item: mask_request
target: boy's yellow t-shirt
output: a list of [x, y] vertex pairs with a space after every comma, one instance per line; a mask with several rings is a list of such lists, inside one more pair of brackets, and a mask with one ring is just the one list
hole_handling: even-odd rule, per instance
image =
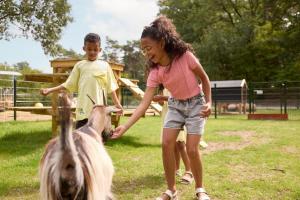
[[108, 94], [118, 89], [118, 86], [112, 70], [110, 66], [107, 62], [100, 60], [91, 61], [87, 60], [83, 60], [76, 63], [71, 73], [66, 82], [62, 84], [69, 92], [76, 92], [78, 93], [76, 109], [76, 120], [81, 120], [89, 117], [93, 107], [93, 104], [87, 95], [88, 95], [95, 101], [97, 105], [104, 105], [103, 99], [105, 99], [107, 103], [107, 94]]

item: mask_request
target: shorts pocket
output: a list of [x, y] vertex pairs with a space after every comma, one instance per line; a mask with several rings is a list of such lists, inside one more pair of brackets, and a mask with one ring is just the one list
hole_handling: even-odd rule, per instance
[[200, 97], [200, 98], [195, 99], [195, 104], [198, 105], [199, 105], [203, 106], [206, 102], [204, 97]]

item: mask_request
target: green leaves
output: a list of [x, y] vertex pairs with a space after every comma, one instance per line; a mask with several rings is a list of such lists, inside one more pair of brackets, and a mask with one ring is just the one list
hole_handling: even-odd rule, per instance
[[277, 1], [263, 0], [262, 1], [254, 0], [245, 1], [221, 0], [214, 1], [204, 0], [193, 1], [189, 0], [164, 0], [159, 2], [160, 13], [166, 15], [172, 19], [183, 39], [192, 44], [197, 55], [212, 80], [229, 79], [238, 79], [245, 78], [249, 81], [299, 80], [300, 72], [298, 68], [300, 61], [300, 19], [300, 2], [295, 0], [290, 1], [286, 0]]
[[138, 79], [140, 84], [144, 84], [145, 82], [144, 72], [145, 70], [146, 61], [143, 55], [142, 54], [140, 47], [140, 42], [137, 40], [127, 41], [125, 45], [120, 45], [119, 42], [108, 37], [106, 37], [106, 46], [104, 50], [103, 56], [105, 60], [116, 62], [121, 62], [125, 65], [125, 69], [124, 70], [128, 78]]
[[57, 46], [57, 42], [59, 41], [62, 31], [65, 26], [72, 21], [72, 17], [70, 15], [71, 7], [66, 0], [26, 0], [20, 1], [8, 0], [0, 1], [0, 39], [5, 39], [9, 40], [13, 37], [21, 35], [27, 37], [31, 37], [35, 40], [41, 43], [42, 48], [43, 47], [45, 54], [49, 54], [53, 56], [58, 55], [59, 51], [59, 46]]

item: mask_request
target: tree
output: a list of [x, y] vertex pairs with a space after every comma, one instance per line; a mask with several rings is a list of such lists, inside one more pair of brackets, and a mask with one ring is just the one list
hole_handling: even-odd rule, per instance
[[70, 14], [71, 7], [66, 0], [24, 0], [20, 1], [12, 0], [0, 0], [0, 39], [4, 39], [8, 40], [14, 37], [21, 35], [27, 37], [31, 37], [35, 40], [41, 43], [42, 49], [43, 47], [45, 54], [56, 55], [59, 53], [59, 48], [57, 44], [59, 40], [63, 29], [68, 23], [72, 21]]
[[112, 39], [107, 36], [106, 39], [106, 44], [105, 48], [103, 52], [103, 56], [104, 60], [106, 60], [112, 62], [116, 62], [116, 63], [120, 62], [120, 57], [119, 59], [121, 52], [121, 45], [119, 45], [118, 41]]
[[300, 74], [299, 70], [300, 54], [300, 2], [296, 0], [271, 0], [219, 0], [215, 1], [203, 0], [196, 1], [188, 0], [159, 0], [160, 13], [165, 14], [172, 19], [183, 39], [192, 44], [198, 57], [201, 58], [201, 62], [207, 71], [211, 79], [215, 80], [226, 79], [238, 79], [245, 78], [250, 81], [273, 81], [282, 79], [287, 80], [297, 80]]
[[116, 40], [114, 40], [108, 37], [106, 37], [106, 46], [104, 50], [103, 57], [103, 59], [114, 62], [119, 62], [124, 64], [125, 66], [123, 75], [127, 76], [126, 77], [134, 79], [138, 79], [141, 86], [145, 84], [145, 77], [144, 71], [146, 63], [146, 61], [144, 57], [140, 48], [140, 44], [138, 40], [127, 41], [126, 44], [122, 45]]
[[127, 41], [126, 45], [122, 45], [123, 55], [122, 59], [124, 64], [125, 64], [125, 70], [129, 75], [129, 77], [134, 79], [138, 79], [141, 85], [145, 84], [145, 71], [146, 61], [144, 56], [140, 48], [140, 42], [137, 40], [133, 40], [131, 41]]
[[70, 50], [64, 48], [60, 45], [58, 45], [58, 49], [59, 53], [58, 56], [60, 57], [75, 58], [82, 59], [86, 56], [85, 55], [78, 53], [72, 49], [68, 49]]

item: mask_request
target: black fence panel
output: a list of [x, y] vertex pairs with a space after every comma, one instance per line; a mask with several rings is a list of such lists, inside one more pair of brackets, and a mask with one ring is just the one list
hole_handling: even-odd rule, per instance
[[249, 92], [248, 90], [249, 95], [250, 113], [265, 114], [288, 114], [288, 118], [292, 120], [300, 120], [300, 82], [293, 82], [286, 81], [282, 82], [253, 82], [249, 84]]

